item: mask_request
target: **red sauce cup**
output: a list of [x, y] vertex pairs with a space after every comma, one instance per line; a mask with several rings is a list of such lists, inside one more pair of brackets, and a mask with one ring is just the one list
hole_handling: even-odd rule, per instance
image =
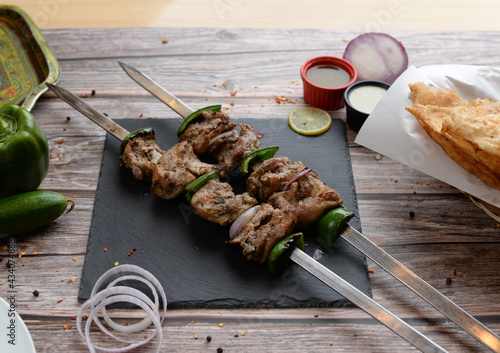
[[[349, 62], [339, 57], [327, 56], [322, 56], [310, 59], [303, 64], [300, 71], [303, 83], [304, 97], [307, 103], [315, 107], [326, 110], [335, 110], [344, 107], [344, 92], [348, 86], [349, 86], [357, 80], [357, 72], [353, 65]], [[316, 85], [307, 79], [307, 71], [311, 68], [320, 65], [329, 65], [336, 66], [346, 71], [350, 76], [350, 81], [344, 86], [333, 88], [327, 88]]]

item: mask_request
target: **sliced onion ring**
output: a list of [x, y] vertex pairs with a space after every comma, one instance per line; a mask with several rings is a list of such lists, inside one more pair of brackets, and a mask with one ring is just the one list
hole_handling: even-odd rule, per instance
[[[118, 266], [109, 270], [100, 277], [96, 282], [89, 298], [82, 306], [79, 311], [77, 317], [77, 322], [78, 330], [82, 338], [86, 343], [90, 352], [95, 352], [96, 349], [108, 352], [126, 352], [146, 344], [158, 334], [158, 347], [157, 352], [160, 352], [162, 343], [163, 333], [161, 327], [165, 317], [167, 308], [167, 302], [165, 293], [159, 281], [149, 272], [137, 266], [128, 264]], [[133, 329], [123, 329], [128, 326], [119, 325], [112, 321], [107, 315], [104, 310], [105, 306], [116, 302], [127, 302], [139, 306], [147, 313], [148, 317], [139, 323], [131, 326]], [[103, 316], [109, 318], [105, 321], [114, 329], [121, 332], [136, 332], [140, 331], [153, 323], [156, 330], [153, 334], [143, 340], [139, 341], [130, 342], [119, 338], [110, 333], [102, 324], [97, 317], [99, 311], [103, 311]], [[92, 343], [90, 337], [90, 326], [93, 320], [104, 333], [118, 341], [129, 344], [128, 346], [113, 349], [100, 347]], [[123, 286], [113, 286], [117, 283], [126, 279], [132, 279], [141, 281], [147, 284], [152, 290], [155, 301], [154, 303], [150, 298], [140, 291], [134, 288]], [[96, 292], [106, 280], [116, 273], [127, 273], [129, 272], [135, 273], [143, 277], [126, 275], [119, 277], [109, 284], [103, 291]], [[89, 309], [90, 311], [85, 328], [85, 333], [82, 332], [81, 324], [84, 315]], [[158, 292], [163, 300], [163, 309], [161, 318], [159, 313]]]
[[239, 233], [245, 225], [256, 213], [260, 207], [260, 205], [256, 205], [242, 213], [232, 224], [229, 231], [229, 235], [231, 240], [235, 238]]
[[296, 173], [285, 185], [282, 190], [285, 191], [289, 189], [292, 183], [293, 183], [303, 176], [313, 173], [312, 169], [306, 168]]
[[210, 146], [216, 141], [227, 136], [233, 135], [234, 134], [238, 135], [238, 133], [236, 129], [232, 129], [221, 133], [217, 135], [211, 139], [210, 140], [209, 145], [210, 143]]

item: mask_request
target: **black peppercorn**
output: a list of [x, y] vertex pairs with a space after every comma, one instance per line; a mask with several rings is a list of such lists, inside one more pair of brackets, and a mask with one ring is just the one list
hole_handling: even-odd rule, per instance
[[211, 336], [207, 336], [206, 338], [207, 342], [211, 342], [212, 338]]
[[415, 212], [414, 211], [410, 211], [409, 213], [409, 217], [412, 218], [416, 217], [415, 216]]
[[450, 285], [451, 283], [452, 285], [452, 279], [451, 278], [447, 278], [446, 280], [446, 284]]
[[33, 293], [34, 296], [37, 297], [39, 296], [39, 291], [38, 290], [34, 290]]
[[223, 349], [219, 347], [218, 349], [217, 347], [217, 353], [222, 353], [223, 351]]

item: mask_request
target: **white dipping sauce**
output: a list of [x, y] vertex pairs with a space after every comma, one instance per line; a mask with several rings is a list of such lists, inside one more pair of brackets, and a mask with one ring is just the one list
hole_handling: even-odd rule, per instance
[[379, 86], [365, 85], [354, 89], [349, 95], [349, 99], [352, 107], [359, 111], [364, 112], [362, 113], [370, 114], [386, 92], [387, 92], [387, 89]]

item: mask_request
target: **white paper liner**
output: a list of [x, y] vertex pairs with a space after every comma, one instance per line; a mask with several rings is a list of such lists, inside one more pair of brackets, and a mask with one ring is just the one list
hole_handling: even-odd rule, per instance
[[431, 139], [412, 114], [404, 109], [414, 103], [408, 84], [421, 81], [439, 88], [455, 88], [462, 98], [468, 100], [476, 98], [489, 98], [495, 101], [500, 101], [500, 68], [465, 65], [432, 65], [418, 68], [411, 66], [396, 80], [363, 125], [356, 138], [355, 142], [449, 184], [470, 195], [500, 208], [500, 191], [486, 185], [476, 177], [468, 172], [447, 156], [440, 146]]

